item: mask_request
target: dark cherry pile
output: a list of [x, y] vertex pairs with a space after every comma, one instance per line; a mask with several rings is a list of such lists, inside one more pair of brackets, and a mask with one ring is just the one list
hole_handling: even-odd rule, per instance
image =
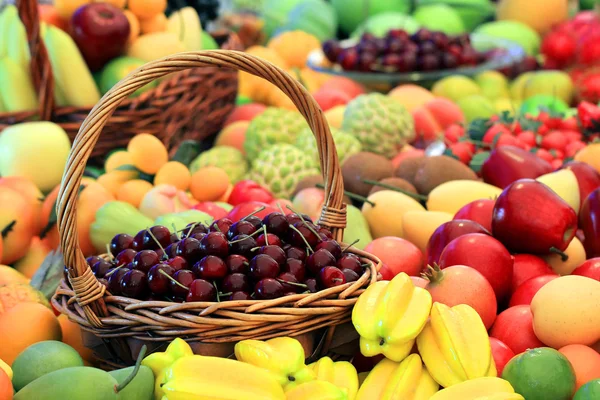
[[110, 244], [111, 261], [95, 256], [89, 257], [87, 261], [95, 275], [111, 294], [145, 300], [174, 301], [178, 302], [271, 299], [292, 294], [315, 292], [360, 279], [365, 267], [356, 255], [345, 252], [327, 229], [314, 224], [308, 216], [275, 212], [262, 219], [252, 215], [234, 223], [226, 218], [216, 220], [209, 227], [200, 223], [188, 225], [182, 232], [174, 233], [164, 226], [155, 226], [139, 232], [135, 237], [125, 234], [115, 235]]
[[487, 55], [476, 51], [472, 46], [470, 38], [468, 34], [449, 36], [444, 33], [421, 29], [411, 35], [403, 30], [395, 29], [389, 31], [384, 38], [377, 37], [369, 33], [363, 34], [357, 44], [351, 47], [343, 47], [340, 42], [333, 40], [326, 41], [323, 45], [323, 51], [327, 59], [331, 62], [340, 65], [345, 71], [376, 72], [398, 72], [431, 71], [478, 65], [487, 59]]

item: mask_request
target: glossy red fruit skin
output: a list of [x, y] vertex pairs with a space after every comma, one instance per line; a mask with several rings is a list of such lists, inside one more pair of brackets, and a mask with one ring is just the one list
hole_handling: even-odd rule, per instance
[[492, 287], [499, 303], [503, 302], [509, 295], [511, 286], [513, 269], [513, 261], [512, 257], [506, 248], [496, 239], [488, 235], [477, 233], [472, 233], [461, 236], [455, 239], [448, 244], [440, 256], [440, 268], [442, 269], [456, 265], [464, 265], [473, 268], [482, 274], [488, 281]]
[[252, 180], [243, 180], [234, 185], [234, 186], [228, 200], [229, 204], [236, 206], [240, 204], [252, 201], [257, 202], [268, 203], [273, 200], [273, 195], [268, 190]]
[[520, 305], [530, 305], [532, 300], [535, 295], [544, 285], [553, 280], [558, 278], [559, 276], [555, 274], [550, 274], [548, 275], [543, 275], [532, 278], [523, 283], [516, 289], [511, 297], [509, 304], [509, 307]]
[[483, 226], [476, 222], [468, 220], [456, 220], [449, 221], [439, 226], [431, 236], [427, 245], [425, 257], [426, 261], [426, 265], [432, 265], [439, 262], [440, 255], [448, 244], [453, 240], [463, 235], [473, 233], [490, 234]]
[[508, 361], [515, 356], [515, 353], [504, 343], [498, 339], [493, 337], [489, 337], [493, 358], [495, 363], [498, 376], [501, 376], [503, 370]]
[[499, 240], [511, 251], [517, 253], [548, 254], [553, 247], [561, 251], [565, 250], [575, 235], [577, 227], [577, 214], [564, 200], [544, 184], [532, 179], [523, 179], [515, 182], [503, 190], [497, 199], [493, 212], [492, 227], [492, 235]]
[[529, 305], [520, 305], [509, 308], [498, 315], [494, 324], [490, 332], [490, 336], [498, 339], [504, 343], [516, 354], [522, 353], [526, 350], [545, 346], [535, 335], [533, 327], [533, 318]]
[[549, 264], [543, 259], [537, 256], [528, 254], [515, 254], [513, 257], [513, 277], [511, 287], [511, 292], [513, 292], [522, 284], [529, 279], [544, 275], [557, 275], [551, 268]]
[[600, 189], [596, 189], [587, 196], [580, 210], [579, 217], [579, 226], [583, 232], [584, 236], [583, 244], [586, 252], [587, 259], [598, 257], [600, 256]]
[[501, 188], [505, 188], [517, 180], [525, 178], [529, 178], [533, 179], [553, 171], [551, 164], [532, 153], [518, 147], [512, 146], [502, 146], [495, 149], [491, 152], [489, 157], [484, 163], [481, 170], [482, 176], [485, 182]]
[[573, 275], [585, 276], [595, 280], [600, 281], [600, 258], [592, 258], [587, 260], [579, 266], [574, 270], [570, 273]]
[[453, 218], [455, 220], [460, 219], [473, 221], [478, 223], [488, 231], [491, 231], [492, 217], [492, 212], [495, 204], [495, 200], [487, 199], [480, 199], [467, 204], [457, 211]]
[[600, 174], [592, 167], [588, 164], [577, 161], [570, 161], [563, 166], [563, 169], [569, 169], [574, 173], [579, 185], [580, 196], [581, 206], [592, 191], [600, 187]]
[[256, 212], [258, 213], [254, 214], [260, 218], [263, 218], [270, 213], [279, 211], [274, 207], [268, 204], [258, 201], [249, 201], [247, 202], [243, 202], [237, 205], [227, 214], [227, 218], [234, 222], [236, 222], [250, 214], [264, 207], [262, 211]]

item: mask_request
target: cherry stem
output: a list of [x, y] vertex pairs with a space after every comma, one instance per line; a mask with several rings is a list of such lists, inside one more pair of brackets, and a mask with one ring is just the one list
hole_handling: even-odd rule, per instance
[[161, 268], [158, 272], [165, 276], [176, 284], [182, 288], [188, 290], [189, 292], [189, 288], [179, 282], [163, 270]]
[[283, 213], [284, 217], [286, 215], [280, 203], [278, 201], [277, 205], [282, 215]]
[[174, 232], [177, 237], [178, 240], [182, 239], [181, 238], [179, 234], [177, 233], [179, 232], [176, 227], [174, 223], [172, 223], [172, 227]]
[[115, 392], [118, 393], [126, 387], [136, 376], [140, 368], [142, 361], [143, 360], [147, 350], [147, 346], [143, 345], [138, 355], [135, 365], [134, 369], [128, 377], [121, 383], [117, 385], [115, 385]]
[[114, 257], [111, 252], [110, 249], [110, 244], [106, 244], [106, 251], [108, 256], [110, 260], [114, 259]]
[[[363, 196], [353, 193], [352, 193], [345, 190], [342, 192], [351, 199], [352, 199], [366, 203], [370, 204], [373, 207], [377, 206], [374, 202]], [[326, 187], [322, 184], [319, 183], [315, 185], [318, 188], [323, 189]]]
[[249, 235], [246, 235], [246, 237], [242, 238], [232, 241], [229, 242], [229, 244], [240, 242], [256, 235], [261, 232], [263, 231], [261, 230], [256, 230], [256, 231]]
[[559, 249], [553, 246], [549, 250], [551, 253], [558, 254], [561, 258], [562, 261], [565, 262], [569, 259], [568, 255]]
[[303, 288], [307, 288], [309, 287], [305, 284], [298, 283], [284, 280], [284, 279], [277, 278], [276, 280], [280, 282], [281, 283], [290, 284], [290, 285], [299, 287]]
[[266, 207], [264, 206], [262, 206], [251, 213], [242, 218], [241, 220], [245, 220], [245, 219], [258, 213], [264, 210], [265, 210]]
[[167, 259], [165, 257], [167, 256], [164, 248], [152, 232], [150, 228], [147, 228], [146, 230], [147, 232], [152, 238], [163, 252], [163, 259]]
[[121, 264], [123, 265], [118, 266], [112, 270], [110, 272], [106, 273], [104, 277], [109, 277], [118, 270], [124, 267], [125, 265], [126, 264]]
[[426, 201], [428, 200], [428, 196], [426, 196], [410, 192], [394, 186], [384, 183], [368, 179], [363, 179], [362, 182], [366, 184], [383, 187], [383, 188], [401, 193], [420, 201]]
[[301, 214], [296, 211], [291, 207], [288, 205], [285, 207], [287, 208], [294, 213], [299, 216], [302, 222], [312, 233], [316, 235], [316, 237], [320, 239], [320, 236], [318, 232], [311, 227]]
[[267, 230], [266, 225], [263, 225], [262, 229], [264, 233], [263, 234], [265, 238], [265, 244], [268, 246], [269, 245], [268, 240], [268, 234]]
[[15, 225], [17, 221], [15, 220], [12, 221], [2, 229], [1, 234], [2, 238], [6, 238], [7, 235], [11, 232]]
[[307, 247], [307, 252], [309, 249], [311, 253], [314, 253], [314, 251], [304, 236], [297, 228], [290, 224], [289, 227], [291, 229], [297, 232], [300, 236], [306, 245]]
[[360, 239], [356, 239], [356, 240], [349, 244], [343, 249], [342, 248], [342, 253], [345, 253], [349, 248], [353, 246], [360, 241]]
[[230, 296], [234, 293], [233, 292], [229, 292], [227, 293], [218, 293], [217, 296], [220, 297]]
[[197, 225], [199, 223], [193, 223], [188, 230], [187, 235], [186, 233], [186, 237], [190, 235], [193, 230]]
[[213, 281], [213, 285], [215, 289], [217, 294], [216, 299], [217, 297], [217, 302], [221, 303], [220, 302], [220, 299], [218, 286], [217, 286], [216, 282]]

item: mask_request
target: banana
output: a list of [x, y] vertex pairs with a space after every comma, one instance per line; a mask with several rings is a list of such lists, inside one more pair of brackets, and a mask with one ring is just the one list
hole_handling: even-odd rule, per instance
[[326, 381], [333, 384], [338, 387], [346, 390], [348, 400], [355, 400], [359, 385], [358, 375], [355, 367], [350, 362], [344, 361], [335, 362], [329, 357], [324, 357], [309, 365], [316, 375], [316, 379], [320, 381]]
[[250, 340], [245, 340], [237, 343], [234, 349], [237, 360], [241, 361], [266, 370], [273, 374], [274, 377], [286, 391], [298, 385], [315, 379], [315, 373], [305, 365], [305, 355], [304, 350], [300, 342], [293, 338], [285, 337], [271, 339], [266, 341]]
[[188, 6], [174, 12], [168, 17], [167, 30], [169, 32], [175, 33], [184, 46], [185, 51], [196, 51], [202, 49], [202, 28], [200, 19], [197, 12], [194, 8]]
[[286, 393], [286, 400], [348, 400], [346, 392], [330, 382], [315, 380], [297, 386]]
[[194, 354], [189, 344], [180, 338], [175, 338], [168, 346], [164, 352], [156, 352], [145, 357], [141, 364], [148, 367], [152, 370], [155, 377], [155, 400], [161, 400], [164, 393], [162, 387], [166, 380], [165, 374], [168, 368], [177, 360], [183, 357], [190, 356]]
[[20, 65], [15, 62], [12, 58], [4, 57], [0, 62], [0, 97], [7, 112], [30, 111], [38, 108], [38, 101], [37, 97], [30, 74]]
[[489, 376], [495, 377], [497, 373], [491, 352], [491, 348], [488, 335], [482, 320], [472, 307], [462, 304], [452, 307], [437, 302], [432, 306], [430, 320], [417, 338], [418, 349], [424, 362], [434, 379], [442, 386], [446, 388], [468, 380]]
[[18, 19], [18, 11], [16, 5], [10, 4], [5, 6], [4, 10], [0, 14], [0, 58], [4, 58], [8, 54], [7, 50], [9, 45], [11, 35], [9, 35], [11, 26], [14, 19]]
[[7, 56], [11, 58], [16, 63], [26, 70], [29, 68], [30, 58], [29, 47], [25, 27], [18, 16], [11, 20], [9, 28], [9, 39], [7, 42]]
[[500, 378], [494, 377], [482, 377], [460, 383], [451, 387], [443, 389], [432, 396], [430, 400], [518, 400], [525, 400], [522, 396], [516, 393], [509, 382]]
[[269, 371], [243, 362], [224, 358], [194, 355], [178, 358], [165, 372], [165, 384], [161, 387], [168, 400], [177, 399], [178, 393], [197, 394], [202, 397], [190, 397], [194, 399], [234, 400], [241, 399], [264, 399], [281, 400], [285, 399], [285, 394], [280, 384]]
[[100, 100], [100, 94], [95, 82], [78, 48], [70, 36], [58, 28], [48, 24], [45, 32], [44, 41], [47, 48], [55, 81], [55, 85], [64, 96], [66, 103], [71, 106], [82, 107], [87, 107], [95, 105]]
[[411, 354], [400, 363], [385, 359], [379, 362], [369, 374], [359, 389], [356, 400], [429, 400], [431, 396], [437, 392], [439, 387], [423, 365], [420, 357], [416, 354]]
[[360, 336], [360, 348], [362, 354], [369, 357], [382, 354], [392, 361], [400, 362], [409, 354], [417, 337], [425, 325], [431, 309], [432, 299], [430, 294], [425, 289], [414, 286], [409, 276], [401, 272], [390, 281], [380, 281], [369, 287], [359, 298], [353, 309], [352, 320], [355, 328]]

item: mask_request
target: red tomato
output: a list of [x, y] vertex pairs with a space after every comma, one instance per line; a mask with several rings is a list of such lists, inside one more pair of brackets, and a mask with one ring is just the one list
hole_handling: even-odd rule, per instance
[[510, 359], [514, 357], [515, 353], [503, 342], [496, 338], [490, 337], [490, 342], [492, 354], [496, 367], [498, 376], [501, 376], [503, 369]]
[[513, 256], [513, 277], [511, 287], [513, 293], [521, 285], [528, 280], [535, 277], [543, 275], [556, 275], [547, 262], [538, 256], [527, 254], [517, 254]]
[[494, 324], [490, 332], [490, 336], [498, 339], [503, 342], [516, 354], [522, 353], [528, 349], [546, 346], [536, 337], [533, 329], [532, 314], [529, 305], [520, 305], [509, 308], [498, 315]]
[[532, 300], [535, 295], [544, 285], [559, 277], [555, 273], [550, 275], [543, 275], [532, 278], [521, 284], [514, 292], [510, 300], [509, 307], [520, 305], [530, 305]]
[[561, 31], [552, 31], [545, 36], [541, 47], [541, 52], [547, 57], [561, 64], [567, 64], [576, 56], [577, 43], [576, 38], [571, 34]]
[[584, 276], [600, 281], [600, 257], [595, 257], [597, 258], [592, 258], [587, 260], [579, 266], [574, 270], [572, 271], [571, 275], [577, 275]]
[[489, 329], [496, 318], [497, 307], [497, 303], [493, 288], [484, 276], [479, 272], [473, 268], [462, 265], [453, 265], [442, 270], [436, 269], [427, 272], [430, 282], [426, 287], [431, 295], [434, 302], [438, 302], [452, 307], [459, 304], [467, 304], [476, 310], [480, 316], [486, 328]]
[[424, 257], [420, 249], [410, 242], [404, 239], [397, 237], [388, 236], [375, 239], [365, 247], [365, 251], [379, 258], [394, 276], [403, 271], [410, 276], [419, 276], [424, 264]]

